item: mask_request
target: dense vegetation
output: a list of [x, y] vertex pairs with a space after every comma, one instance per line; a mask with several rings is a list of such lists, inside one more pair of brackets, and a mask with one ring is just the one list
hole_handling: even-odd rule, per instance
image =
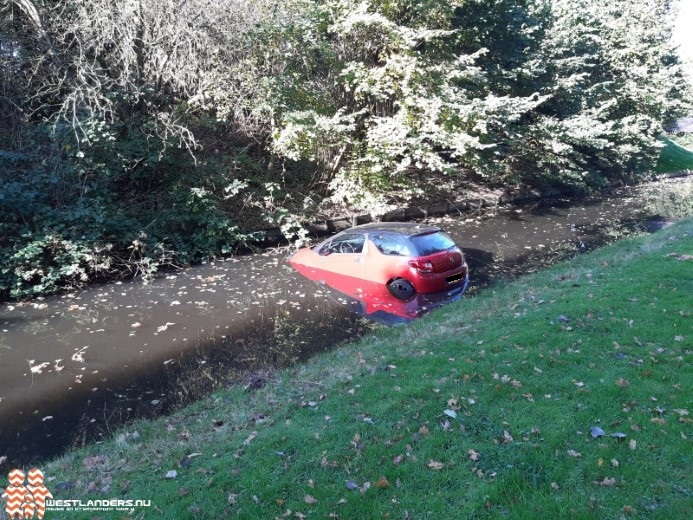
[[153, 272], [158, 265], [188, 263], [210, 255], [228, 253], [253, 241], [250, 231], [266, 221], [281, 226], [287, 235], [300, 233], [300, 219], [329, 207], [361, 208], [381, 215], [395, 202], [425, 194], [432, 187], [462, 195], [469, 182], [500, 186], [553, 184], [588, 189], [619, 179], [636, 180], [651, 170], [659, 154], [661, 129], [684, 110], [688, 89], [670, 42], [673, 0], [365, 0], [357, 3], [340, 0], [122, 0], [9, 0], [0, 10], [0, 297], [24, 297], [107, 276]]

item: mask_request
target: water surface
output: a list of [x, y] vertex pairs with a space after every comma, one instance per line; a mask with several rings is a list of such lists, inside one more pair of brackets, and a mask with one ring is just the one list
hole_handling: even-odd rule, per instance
[[[305, 360], [315, 354], [354, 339], [374, 327], [373, 321], [388, 323], [388, 319], [377, 319], [366, 307], [336, 291], [302, 277], [287, 264], [288, 248], [206, 264], [164, 275], [148, 284], [137, 281], [91, 287], [83, 291], [28, 302], [0, 304], [0, 457], [7, 456], [6, 468], [59, 454], [62, 449], [105, 436], [131, 418], [159, 415], [230, 382], [259, 386], [271, 370]], [[511, 277], [538, 270], [555, 261], [652, 225], [652, 217], [644, 210], [641, 195], [652, 187], [616, 191], [613, 196], [577, 203], [560, 200], [497, 209], [493, 215], [450, 215], [425, 221], [442, 226], [464, 250], [471, 270], [467, 299], [499, 277]], [[415, 308], [394, 312], [394, 323], [402, 323], [419, 314]], [[388, 313], [387, 305], [377, 308], [379, 318]]]

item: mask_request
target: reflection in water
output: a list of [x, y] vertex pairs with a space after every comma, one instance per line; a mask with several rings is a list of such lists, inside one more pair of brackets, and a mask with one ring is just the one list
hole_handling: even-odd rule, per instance
[[406, 323], [440, 306], [460, 299], [468, 283], [468, 278], [457, 287], [441, 293], [419, 294], [411, 300], [405, 302], [393, 297], [384, 284], [372, 282], [299, 264], [293, 263], [293, 267], [305, 277], [324, 287], [333, 300], [357, 314], [386, 325], [394, 325]]
[[[301, 361], [344, 341], [354, 340], [373, 325], [350, 311], [354, 309], [373, 320], [389, 323], [403, 323], [441, 303], [431, 296], [405, 304], [392, 298], [383, 287], [362, 287], [362, 294], [354, 294], [342, 279], [317, 286], [292, 270], [279, 250], [212, 263], [160, 277], [148, 286], [135, 282], [92, 287], [83, 292], [25, 302], [0, 305], [0, 457], [7, 456], [6, 468], [52, 456], [69, 447], [112, 432], [118, 425], [133, 418], [159, 415], [233, 381], [248, 382], [249, 371], [260, 374]], [[635, 189], [628, 195], [577, 205], [562, 201], [503, 210], [491, 218], [471, 218], [467, 215], [428, 219], [428, 223], [443, 226], [465, 253], [471, 272], [470, 294], [498, 278], [535, 271], [566, 256], [589, 249], [642, 226], [647, 219]]]
[[106, 433], [130, 418], [160, 414], [208, 393], [216, 387], [246, 378], [248, 370], [265, 371], [299, 362], [336, 344], [358, 337], [371, 326], [344, 308], [333, 303], [328, 294], [309, 285], [285, 263], [281, 252], [270, 253], [209, 264], [160, 278], [151, 284], [123, 283], [88, 289], [82, 293], [2, 306], [0, 316], [0, 456], [9, 456], [8, 465], [54, 455], [66, 446]]

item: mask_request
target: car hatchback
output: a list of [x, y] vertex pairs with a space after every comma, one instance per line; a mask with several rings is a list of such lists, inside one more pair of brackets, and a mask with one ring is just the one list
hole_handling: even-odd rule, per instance
[[299, 249], [288, 261], [300, 272], [308, 269], [312, 271], [341, 274], [353, 278], [358, 291], [358, 281], [382, 283], [395, 298], [404, 301], [412, 300], [419, 293], [432, 293], [449, 291], [464, 292], [468, 283], [468, 267], [461, 250], [447, 234], [438, 227], [409, 223], [371, 223], [348, 229], [313, 247]]

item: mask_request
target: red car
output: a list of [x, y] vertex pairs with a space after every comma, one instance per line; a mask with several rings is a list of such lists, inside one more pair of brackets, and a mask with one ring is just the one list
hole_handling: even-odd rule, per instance
[[369, 282], [383, 284], [394, 297], [402, 301], [412, 300], [418, 294], [453, 291], [458, 294], [464, 291], [468, 283], [468, 268], [461, 250], [440, 228], [421, 224], [392, 222], [388, 223], [372, 223], [350, 228], [313, 247], [299, 249], [288, 261], [302, 274], [311, 273], [310, 279], [315, 279], [322, 273], [334, 273], [350, 277], [353, 281], [355, 293], [362, 292]]

